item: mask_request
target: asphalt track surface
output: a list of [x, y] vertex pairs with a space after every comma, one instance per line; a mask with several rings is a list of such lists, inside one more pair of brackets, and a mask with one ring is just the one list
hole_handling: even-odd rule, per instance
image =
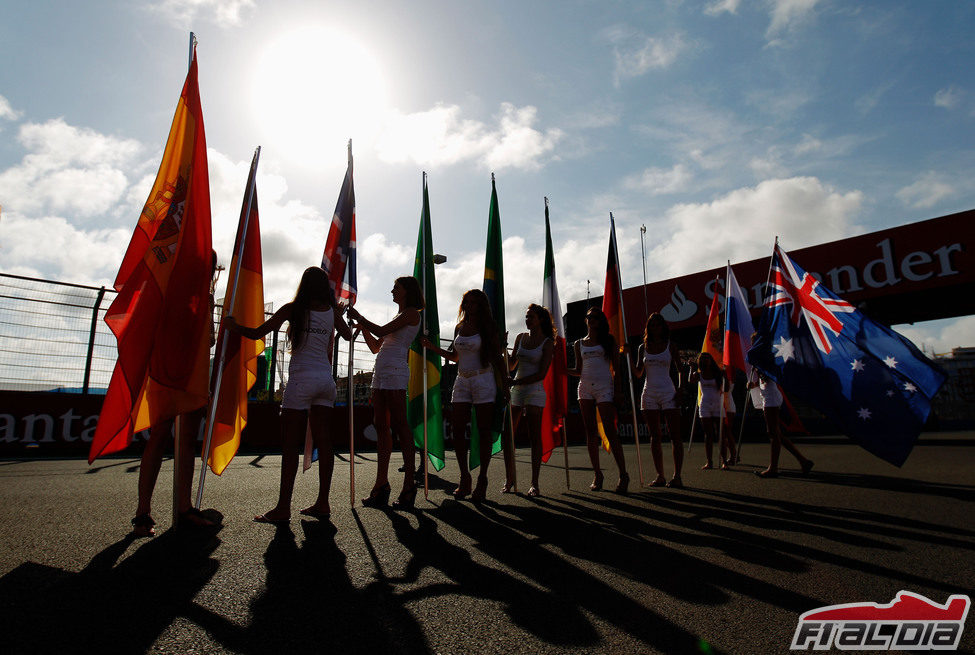
[[[767, 445], [747, 443], [742, 464], [729, 471], [702, 471], [703, 450], [696, 444], [685, 464], [685, 490], [639, 489], [635, 449], [626, 447], [633, 483], [630, 495], [588, 491], [591, 474], [584, 448], [569, 449], [571, 490], [566, 491], [561, 451], [542, 469], [542, 498], [498, 494], [504, 470], [499, 456], [492, 461], [488, 501], [479, 506], [448, 496], [457, 475], [453, 462], [432, 478], [429, 503], [420, 496], [416, 513], [350, 507], [348, 462], [337, 460], [330, 521], [300, 520], [296, 510], [312, 502], [318, 482], [314, 471], [299, 476], [292, 522], [282, 527], [252, 523], [252, 516], [274, 504], [281, 458], [240, 454], [221, 478], [209, 475], [204, 503], [225, 515], [220, 530], [169, 530], [171, 461], [164, 462], [154, 509], [159, 535], [137, 541], [128, 532], [135, 501], [138, 459], [101, 459], [92, 466], [77, 460], [0, 460], [0, 653], [787, 653], [800, 613], [826, 605], [859, 602], [888, 603], [903, 588], [944, 604], [950, 594], [975, 595], [975, 433], [925, 434], [901, 470], [837, 439], [799, 444], [817, 464], [809, 477], [799, 477], [794, 460], [783, 451], [783, 476], [765, 481], [752, 474], [766, 463]], [[366, 495], [375, 474], [374, 453], [356, 458], [357, 496]], [[960, 650], [975, 650], [975, 620], [969, 616]], [[528, 451], [518, 451], [521, 490], [527, 488]], [[615, 484], [615, 468], [604, 452], [607, 486]], [[644, 447], [644, 466], [650, 480], [649, 454]]]

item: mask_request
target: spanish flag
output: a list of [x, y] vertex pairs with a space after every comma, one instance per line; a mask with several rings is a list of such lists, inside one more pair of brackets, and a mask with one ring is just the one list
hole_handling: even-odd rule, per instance
[[207, 404], [210, 339], [212, 324], [210, 301], [211, 255], [211, 220], [205, 135], [198, 86], [198, 64], [194, 51], [157, 176], [122, 262], [114, 287], [119, 293], [107, 311], [105, 320], [117, 339], [118, 357], [90, 450], [89, 463], [99, 456], [120, 451], [132, 443], [133, 433], [180, 414], [195, 410]]
[[611, 228], [602, 306], [602, 310], [608, 320], [610, 332], [616, 340], [617, 345], [621, 352], [626, 340], [626, 334], [623, 319], [623, 313], [621, 305], [621, 282], [617, 243], [615, 229], [615, 222], [611, 214]]
[[713, 298], [709, 314], [701, 352], [710, 354], [720, 369], [723, 361], [723, 333], [720, 318], [720, 305], [717, 282], [719, 278], [716, 278], [714, 288], [715, 292]]
[[[223, 366], [212, 378], [215, 387], [219, 377], [219, 389], [212, 394], [215, 404], [210, 451], [208, 462], [211, 470], [217, 475], [221, 475], [238, 450], [242, 431], [247, 422], [248, 392], [257, 380], [257, 359], [264, 351], [264, 340], [251, 340], [222, 328], [215, 351]], [[222, 316], [232, 316], [242, 325], [261, 325], [264, 321], [264, 306], [261, 246], [256, 178], [256, 172], [260, 148], [254, 154], [244, 195], [229, 274], [227, 292]]]

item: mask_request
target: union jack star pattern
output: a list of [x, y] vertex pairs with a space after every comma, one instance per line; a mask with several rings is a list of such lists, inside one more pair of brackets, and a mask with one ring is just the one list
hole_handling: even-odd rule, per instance
[[890, 329], [871, 320], [804, 270], [776, 244], [772, 259], [770, 286], [755, 338], [747, 356], [749, 362], [777, 382], [785, 390], [807, 401], [833, 422], [837, 428], [874, 454], [898, 466], [905, 462], [930, 412], [931, 400], [945, 380], [945, 375], [910, 342]]

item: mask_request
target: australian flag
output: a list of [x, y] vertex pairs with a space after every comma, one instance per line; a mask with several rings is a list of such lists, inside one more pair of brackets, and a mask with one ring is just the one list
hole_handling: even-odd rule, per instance
[[835, 423], [839, 429], [873, 454], [900, 467], [906, 460], [929, 414], [931, 400], [945, 380], [945, 375], [908, 340], [865, 316], [825, 287], [812, 275], [802, 269], [776, 244], [772, 260], [768, 292], [756, 336], [747, 356], [749, 362], [775, 380], [786, 390], [809, 402]]

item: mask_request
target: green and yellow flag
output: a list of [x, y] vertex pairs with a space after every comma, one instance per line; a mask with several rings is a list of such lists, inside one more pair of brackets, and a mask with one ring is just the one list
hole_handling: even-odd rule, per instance
[[[421, 330], [411, 346], [408, 359], [410, 375], [407, 392], [408, 396], [407, 415], [416, 446], [420, 448], [424, 447], [424, 422], [426, 425], [427, 450], [430, 461], [436, 470], [443, 470], [445, 463], [445, 455], [441, 392], [441, 359], [438, 354], [427, 351], [425, 360], [420, 338], [424, 333], [433, 344], [440, 345], [440, 332], [434, 266], [428, 191], [424, 172], [423, 180], [421, 217], [413, 275], [420, 283], [424, 296], [425, 308], [422, 312]], [[424, 390], [426, 399], [426, 411], [424, 411]]]
[[[492, 173], [492, 190], [489, 209], [489, 215], [483, 284], [483, 290], [488, 299], [492, 314], [498, 329], [499, 338], [503, 340], [506, 329], [505, 323], [502, 241], [500, 215], [494, 175]], [[506, 406], [503, 402], [503, 396], [499, 393], [496, 400], [490, 437], [492, 441], [492, 456], [501, 450], [501, 438], [505, 418]], [[470, 468], [474, 469], [480, 465], [479, 433], [475, 416], [471, 423], [471, 445], [469, 459]]]

